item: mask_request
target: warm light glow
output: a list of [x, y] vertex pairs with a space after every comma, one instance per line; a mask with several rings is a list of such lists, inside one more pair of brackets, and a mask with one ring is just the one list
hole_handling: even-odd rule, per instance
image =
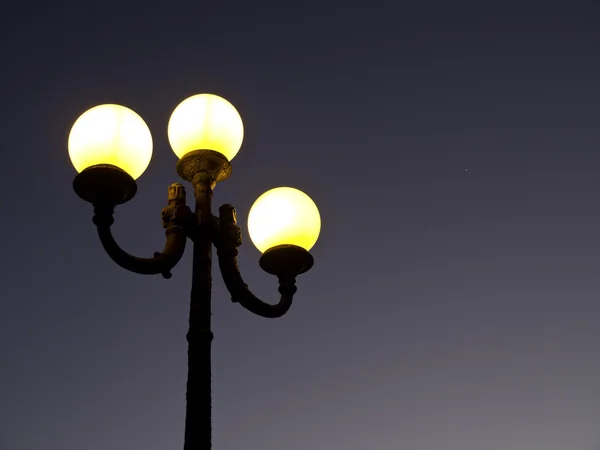
[[180, 159], [188, 152], [196, 150], [211, 150], [222, 153], [230, 162], [238, 152], [242, 144], [244, 132], [242, 120], [239, 114], [233, 105], [223, 98], [213, 94], [199, 94], [188, 98], [178, 105], [172, 113], [168, 126], [168, 136], [172, 149]]
[[287, 244], [296, 245], [308, 250], [312, 248], [316, 242], [320, 233], [321, 223], [320, 215], [317, 207], [310, 197], [301, 191], [290, 187], [279, 187], [266, 192], [257, 199], [250, 210], [248, 222], [248, 228], [251, 239], [258, 249], [263, 252], [275, 246]]
[[120, 105], [112, 104], [104, 104], [89, 109], [79, 117], [72, 127], [68, 141], [68, 149], [70, 158], [76, 170], [80, 172], [91, 166], [101, 164], [111, 164], [124, 170], [136, 180], [148, 167], [152, 154], [152, 139], [149, 128], [141, 117], [131, 109]]

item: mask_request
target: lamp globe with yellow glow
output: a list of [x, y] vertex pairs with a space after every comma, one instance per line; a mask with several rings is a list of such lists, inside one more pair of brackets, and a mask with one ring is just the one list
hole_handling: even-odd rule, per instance
[[134, 111], [124, 106], [115, 104], [103, 104], [92, 108], [83, 113], [76, 121], [71, 129], [68, 141], [68, 148], [70, 159], [76, 170], [80, 172], [92, 166], [106, 164], [113, 165], [127, 172], [133, 179], [137, 179], [147, 168], [151, 160], [153, 143], [150, 131], [143, 119]]
[[248, 221], [248, 230], [251, 239], [260, 252], [264, 252], [274, 247], [282, 245], [294, 245], [309, 251], [317, 241], [321, 227], [321, 220], [317, 206], [309, 196], [300, 190], [289, 187], [279, 187], [270, 190], [261, 195], [255, 202], [251, 208]]
[[214, 94], [197, 94], [186, 99], [176, 107], [171, 116], [168, 125], [168, 139], [175, 154], [180, 158], [184, 157], [189, 152], [199, 150], [211, 150], [222, 154], [230, 162], [239, 151], [243, 141], [244, 131], [242, 120], [236, 108], [227, 100]]

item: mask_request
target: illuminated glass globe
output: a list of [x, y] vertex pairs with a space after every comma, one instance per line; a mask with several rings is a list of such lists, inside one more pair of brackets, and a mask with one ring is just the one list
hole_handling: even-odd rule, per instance
[[188, 98], [179, 104], [172, 113], [168, 126], [168, 139], [175, 154], [180, 158], [195, 150], [210, 150], [218, 152], [225, 156], [228, 161], [232, 160], [238, 152], [242, 144], [244, 132], [242, 120], [238, 112], [232, 104], [223, 98], [213, 94], [199, 94]]
[[255, 201], [249, 213], [248, 228], [250, 237], [256, 247], [262, 252], [279, 245], [295, 245], [303, 248], [308, 251], [313, 247], [317, 240], [320, 232], [321, 224], [320, 214], [316, 205], [310, 197], [300, 190], [289, 187], [278, 187], [264, 193]]
[[91, 166], [102, 164], [108, 164], [116, 166], [127, 172], [130, 176], [136, 179], [145, 171], [151, 161], [153, 143], [150, 131], [143, 119], [134, 111], [124, 106], [113, 104], [104, 104], [92, 108], [83, 113], [76, 121], [71, 129], [68, 141], [68, 148], [70, 159], [76, 170], [80, 172]]

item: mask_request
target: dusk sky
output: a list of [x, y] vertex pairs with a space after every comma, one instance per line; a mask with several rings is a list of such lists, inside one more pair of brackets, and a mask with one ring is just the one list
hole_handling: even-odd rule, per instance
[[212, 206], [234, 203], [244, 235], [239, 264], [249, 287], [266, 301], [277, 301], [277, 279], [258, 268], [259, 255], [247, 235], [247, 214], [256, 197], [274, 186], [292, 186], [307, 192], [319, 206], [323, 224], [312, 271], [298, 277], [298, 293], [288, 314], [277, 320], [263, 319], [232, 303], [215, 265], [213, 273], [213, 449], [227, 450], [597, 450], [600, 442], [600, 10], [599, 2], [395, 1], [264, 1], [124, 2], [17, 2], [4, 7], [0, 22], [2, 161], [2, 272], [0, 288], [0, 450], [167, 450], [183, 449], [191, 245], [170, 279], [129, 273], [112, 262], [101, 247], [92, 221], [93, 209], [72, 191], [75, 172], [67, 153], [68, 132], [79, 115], [96, 104], [118, 103], [137, 111], [149, 125], [154, 141], [153, 161], [138, 181], [138, 196], [116, 210], [114, 232], [122, 247], [139, 256], [150, 256], [165, 243], [160, 214], [167, 201], [167, 185], [179, 180], [166, 132], [170, 113], [185, 97], [205, 92], [221, 95], [234, 104], [244, 120], [245, 141], [233, 164], [233, 177], [217, 186]]

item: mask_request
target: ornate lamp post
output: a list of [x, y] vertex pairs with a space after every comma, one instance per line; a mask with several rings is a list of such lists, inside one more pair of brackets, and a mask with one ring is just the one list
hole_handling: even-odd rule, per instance
[[230, 162], [240, 149], [243, 138], [243, 124], [238, 112], [227, 100], [212, 94], [199, 94], [184, 100], [173, 112], [168, 125], [168, 136], [172, 149], [180, 159], [177, 165], [177, 173], [193, 186], [195, 205], [194, 213], [186, 204], [186, 193], [183, 184], [175, 183], [168, 187], [168, 204], [162, 211], [162, 223], [166, 231], [166, 243], [162, 252], [156, 252], [152, 258], [139, 258], [126, 253], [116, 242], [111, 231], [115, 207], [132, 199], [137, 190], [135, 181], [149, 165], [152, 152], [152, 137], [143, 119], [133, 111], [121, 105], [100, 105], [83, 113], [72, 127], [68, 143], [70, 159], [78, 172], [73, 184], [75, 192], [94, 207], [93, 221], [104, 249], [119, 266], [138, 274], [161, 274], [166, 278], [171, 278], [171, 269], [181, 260], [188, 237], [193, 243], [193, 267], [188, 340], [188, 372], [184, 450], [207, 450], [211, 448], [211, 288], [212, 245], [216, 247], [221, 274], [232, 300], [255, 314], [269, 318], [281, 317], [290, 308], [296, 288], [295, 283], [296, 276], [309, 270], [314, 263], [309, 251], [316, 241], [320, 230], [320, 215], [314, 202], [301, 191], [286, 187], [272, 189], [260, 196], [251, 208], [248, 225], [251, 238], [262, 254], [259, 263], [263, 270], [278, 277], [281, 297], [277, 304], [268, 304], [253, 295], [244, 282], [237, 265], [238, 248], [242, 242], [234, 207], [227, 204], [220, 207], [218, 217], [212, 215], [211, 200], [216, 184], [228, 178], [233, 170]]

